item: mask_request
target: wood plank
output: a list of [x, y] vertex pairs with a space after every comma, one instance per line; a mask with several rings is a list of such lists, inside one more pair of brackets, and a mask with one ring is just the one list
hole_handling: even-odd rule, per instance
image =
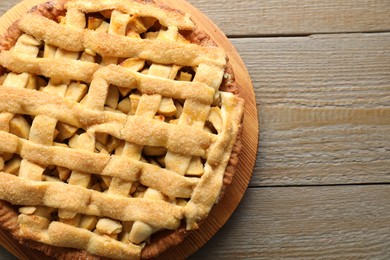
[[4, 13], [16, 4], [19, 2], [17, 1], [11, 0], [9, 1], [4, 1], [0, 2], [0, 15], [4, 14]]
[[387, 215], [390, 211], [390, 185], [348, 186], [310, 187], [294, 187], [250, 188], [239, 207], [230, 220], [208, 244], [189, 259], [271, 259], [275, 258], [312, 259], [390, 259], [390, 219]]
[[[236, 1], [232, 0], [220, 1], [198, 0], [189, 0], [189, 2], [206, 14], [212, 20], [229, 36], [256, 35], [282, 35], [324, 33], [335, 32], [373, 32], [390, 30], [390, 2], [381, 0], [357, 0], [353, 1], [345, 0], [320, 0], [316, 1], [306, 0], [250, 0]], [[0, 15], [10, 8], [20, 0], [7, 0], [0, 2]]]
[[390, 30], [390, 1], [376, 0], [319, 0], [315, 1], [307, 0], [247, 0], [237, 1], [233, 0], [221, 1], [197, 0], [189, 0], [192, 4], [198, 8], [208, 16], [228, 35], [242, 36], [243, 35], [278, 35], [305, 34], [337, 32], [353, 32], [386, 31]]
[[260, 118], [260, 145], [257, 162], [250, 186], [269, 185], [281, 185], [390, 182], [390, 106], [390, 33], [377, 33], [375, 34], [356, 34], [320, 35], [309, 37], [257, 38], [249, 39], [236, 39], [232, 40], [246, 64], [253, 80]]

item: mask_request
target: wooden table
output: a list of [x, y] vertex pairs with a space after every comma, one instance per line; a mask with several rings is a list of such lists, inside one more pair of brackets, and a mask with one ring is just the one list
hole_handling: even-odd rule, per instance
[[[260, 145], [253, 177], [243, 201], [228, 222], [206, 246], [193, 255], [192, 259], [307, 258], [390, 259], [390, 51], [390, 0], [278, 0], [254, 0], [232, 1], [188, 0], [205, 13], [229, 36], [244, 60], [253, 80], [260, 120]], [[15, 4], [20, 0], [1, 0], [0, 5], [0, 15]], [[8, 257], [3, 249], [0, 254], [1, 259]]]

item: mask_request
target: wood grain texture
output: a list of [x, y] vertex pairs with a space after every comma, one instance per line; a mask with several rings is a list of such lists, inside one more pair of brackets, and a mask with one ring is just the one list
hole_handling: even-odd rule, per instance
[[390, 1], [384, 0], [319, 0], [315, 1], [309, 0], [249, 0], [237, 1], [233, 0], [221, 1], [197, 0], [188, 0], [195, 6], [208, 16], [229, 36], [262, 35], [281, 35], [302, 34], [346, 32], [373, 32], [390, 30]]
[[[307, 0], [247, 0], [239, 1], [229, 0], [221, 1], [199, 0], [190, 0], [188, 1], [198, 8], [219, 26], [220, 29], [230, 36], [265, 35], [280, 35], [347, 32], [373, 32], [390, 30], [390, 2], [385, 0], [319, 0], [315, 1]], [[0, 15], [19, 1], [17, 0], [3, 0], [0, 4]]]
[[390, 211], [390, 185], [362, 186], [343, 186], [318, 187], [287, 187], [255, 188], [249, 189], [239, 207], [222, 230], [200, 251], [192, 256], [191, 260], [200, 259], [360, 259], [390, 259], [390, 219], [388, 215]]
[[390, 33], [377, 33], [375, 34], [353, 34], [319, 35], [307, 37], [257, 38], [232, 40], [248, 67], [253, 81], [258, 106], [261, 129], [260, 134], [260, 146], [254, 175], [250, 186], [277, 185], [302, 185], [353, 183], [377, 183], [390, 182], [390, 105]]

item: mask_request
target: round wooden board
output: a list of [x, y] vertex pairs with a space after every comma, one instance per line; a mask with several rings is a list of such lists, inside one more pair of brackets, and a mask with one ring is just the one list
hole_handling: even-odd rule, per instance
[[[171, 6], [191, 14], [193, 20], [201, 30], [205, 31], [219, 46], [225, 50], [233, 67], [237, 82], [240, 87], [240, 96], [246, 100], [245, 106], [242, 137], [243, 145], [242, 153], [240, 155], [240, 161], [237, 174], [228, 188], [223, 199], [218, 204], [214, 206], [207, 220], [203, 222], [199, 229], [190, 233], [184, 241], [178, 245], [171, 248], [161, 255], [160, 259], [180, 259], [188, 257], [204, 245], [223, 226], [239, 204], [245, 192], [252, 174], [257, 152], [259, 128], [257, 111], [255, 97], [251, 80], [244, 64], [239, 55], [234, 47], [222, 32], [203, 14], [189, 3], [184, 0], [168, 1], [170, 0], [160, 0], [160, 2], [166, 2]], [[43, 253], [27, 248], [19, 243], [8, 233], [0, 229], [0, 244], [20, 259], [49, 259]], [[0, 35], [3, 35], [9, 26], [35, 5], [45, 2], [46, 0], [24, 0], [15, 6], [2, 16], [0, 18]]]

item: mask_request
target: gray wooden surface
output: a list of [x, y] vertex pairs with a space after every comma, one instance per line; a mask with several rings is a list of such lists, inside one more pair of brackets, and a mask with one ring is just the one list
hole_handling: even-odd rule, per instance
[[[242, 202], [229, 221], [206, 246], [193, 255], [191, 259], [260, 259], [283, 258], [311, 259], [315, 258], [362, 259], [390, 259], [390, 126], [390, 0], [301, 0], [254, 0], [232, 1], [188, 0], [195, 6], [205, 13], [227, 34], [242, 56], [252, 77], [259, 111], [260, 129], [260, 146], [253, 178]], [[0, 5], [0, 15], [15, 4], [19, 0], [1, 0]], [[0, 259], [13, 259], [4, 250], [0, 250]]]

